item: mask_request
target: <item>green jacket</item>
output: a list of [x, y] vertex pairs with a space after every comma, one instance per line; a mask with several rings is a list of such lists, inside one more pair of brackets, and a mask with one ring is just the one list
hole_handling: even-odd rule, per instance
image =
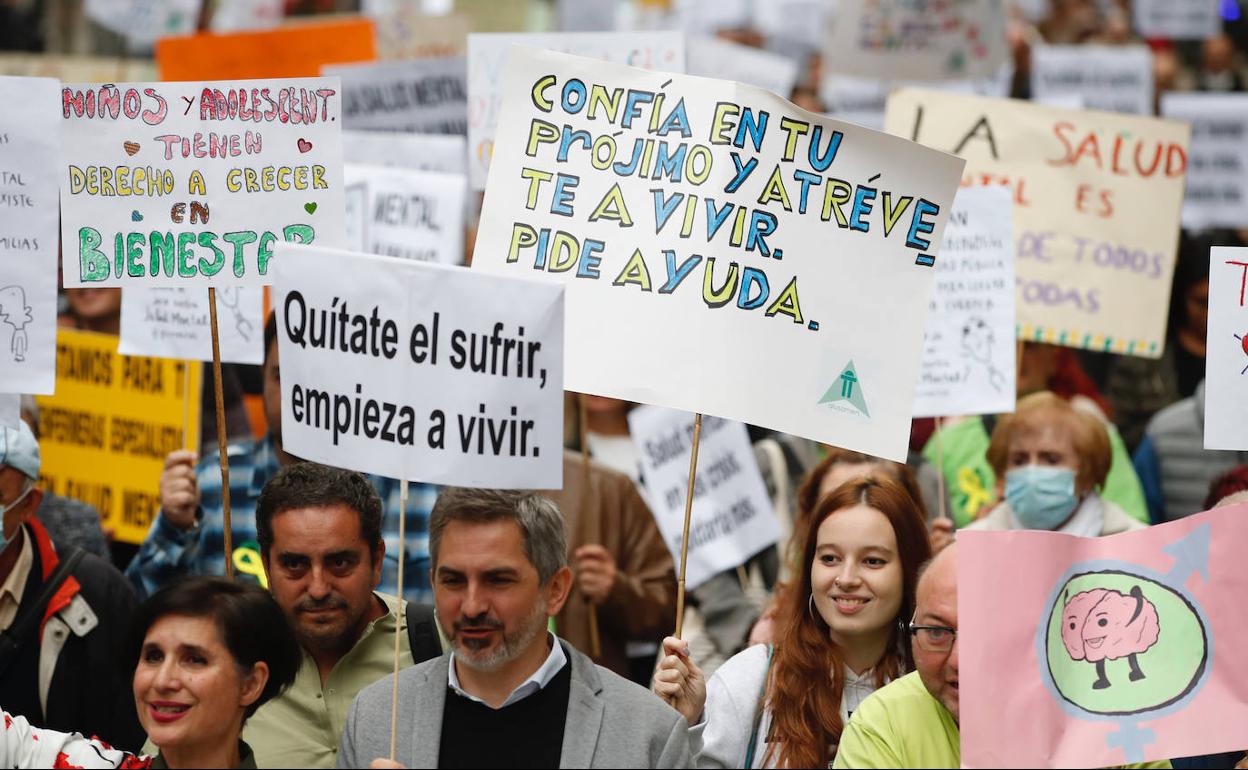
[[[982, 418], [972, 417], [944, 427], [928, 441], [923, 450], [923, 457], [943, 475], [952, 518], [959, 529], [984, 514], [995, 501], [996, 477], [986, 457], [990, 442], [990, 436]], [[1112, 453], [1111, 467], [1101, 494], [1102, 498], [1114, 503], [1131, 516], [1146, 524], [1150, 522], [1143, 490], [1119, 433], [1112, 424], [1107, 424]], [[937, 443], [939, 439], [943, 467], [937, 467]]]

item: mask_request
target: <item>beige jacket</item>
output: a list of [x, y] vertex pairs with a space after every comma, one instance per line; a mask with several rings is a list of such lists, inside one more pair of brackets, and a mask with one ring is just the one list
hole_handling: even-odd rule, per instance
[[[1115, 504], [1101, 498], [1104, 514], [1100, 536], [1106, 536], [1143, 528], [1147, 526], [1132, 517]], [[1011, 512], [1008, 504], [1002, 500], [990, 513], [963, 528], [967, 530], [982, 531], [1002, 531], [1011, 529]]]
[[[674, 629], [676, 585], [674, 563], [651, 513], [632, 481], [626, 476], [591, 461], [587, 475], [580, 453], [564, 452], [564, 489], [545, 493], [560, 507], [566, 521], [569, 543], [569, 558], [575, 569], [574, 551], [583, 544], [601, 544], [615, 558], [617, 572], [614, 588], [605, 603], [597, 609], [601, 653], [595, 662], [622, 676], [629, 676], [625, 646], [631, 640], [659, 639]], [[574, 583], [570, 597], [556, 620], [558, 634], [583, 653], [590, 656], [590, 612], [586, 600]]]

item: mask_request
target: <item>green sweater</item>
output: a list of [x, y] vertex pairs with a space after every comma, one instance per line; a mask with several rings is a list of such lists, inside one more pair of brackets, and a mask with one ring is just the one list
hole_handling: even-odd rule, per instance
[[[928, 441], [923, 450], [924, 458], [943, 475], [952, 518], [960, 529], [982, 515], [995, 501], [996, 478], [986, 456], [991, 439], [981, 418], [972, 417], [944, 427]], [[1102, 498], [1114, 503], [1131, 516], [1146, 524], [1150, 522], [1143, 490], [1117, 429], [1111, 424], [1106, 424], [1112, 451], [1111, 467], [1101, 494]], [[939, 437], [944, 467], [938, 467], [936, 446]]]

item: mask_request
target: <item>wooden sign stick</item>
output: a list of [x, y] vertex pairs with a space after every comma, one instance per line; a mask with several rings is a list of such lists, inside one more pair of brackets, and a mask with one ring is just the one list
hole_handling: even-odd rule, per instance
[[182, 439], [183, 449], [195, 451], [197, 447], [192, 446], [189, 433], [189, 428], [191, 404], [192, 397], [190, 384], [191, 380], [190, 368], [193, 362], [188, 360], [183, 363], [183, 428]]
[[227, 433], [224, 410], [219, 332], [216, 295], [215, 287], [208, 287], [210, 322], [212, 346], [216, 424], [219, 450], [219, 457], [222, 479], [223, 530], [223, 544], [225, 559], [225, 572], [228, 577], [234, 576], [230, 498], [229, 468], [227, 450]]
[[945, 482], [945, 471], [943, 463], [943, 454], [942, 421], [941, 417], [937, 416], [935, 422], [936, 461], [938, 494], [938, 519], [947, 518]]
[[[588, 501], [594, 498], [590, 486], [590, 456], [587, 439], [588, 431], [588, 412], [585, 394], [577, 393], [579, 439], [582, 465], [583, 499], [582, 509], [579, 513], [582, 519], [581, 526], [583, 532], [587, 527], [594, 533], [598, 532], [597, 522], [584, 521], [589, 511]], [[590, 603], [588, 609], [590, 644], [590, 655], [593, 660], [601, 659], [601, 647], [600, 630], [596, 605]], [[602, 537], [595, 535], [589, 542], [597, 543]]]
[[[400, 661], [401, 624], [396, 617], [394, 644], [392, 703], [390, 734], [390, 750], [389, 757], [391, 762], [396, 762], [398, 700]], [[404, 613], [404, 566], [405, 526], [409, 481], [403, 478], [400, 482], [400, 511], [398, 541], [398, 594], [400, 613]]]
[[702, 421], [702, 413], [697, 413], [695, 418], [694, 431], [693, 435], [681, 545], [680, 563], [678, 578], [677, 611], [675, 634], [675, 638], [681, 638], [682, 633], [685, 598], [686, 571], [689, 535], [698, 454]]

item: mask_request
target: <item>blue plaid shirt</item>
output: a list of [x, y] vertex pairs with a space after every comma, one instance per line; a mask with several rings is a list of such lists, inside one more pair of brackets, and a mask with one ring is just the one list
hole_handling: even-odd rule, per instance
[[[186, 531], [173, 527], [160, 512], [155, 518], [143, 545], [124, 572], [144, 598], [182, 575], [224, 575], [224, 520], [222, 502], [222, 478], [216, 455], [202, 459], [196, 470], [201, 496], [198, 527]], [[404, 590], [400, 592], [397, 585], [400, 482], [382, 477], [368, 476], [384, 502], [383, 534], [386, 552], [379, 591], [417, 601], [431, 601], [427, 528], [429, 516], [439, 490], [434, 486], [411, 481], [407, 503]], [[265, 584], [256, 535], [255, 509], [262, 488], [279, 471], [278, 453], [271, 439], [267, 438], [228, 446], [234, 571], [237, 577]]]

